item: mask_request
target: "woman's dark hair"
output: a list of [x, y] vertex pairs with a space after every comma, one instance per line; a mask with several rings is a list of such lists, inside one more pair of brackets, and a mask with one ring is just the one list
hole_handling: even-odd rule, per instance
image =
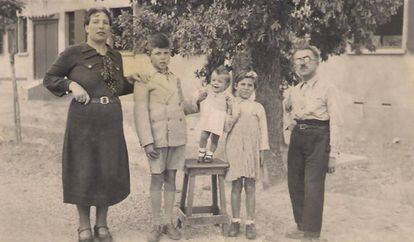
[[109, 20], [109, 23], [111, 27], [112, 25], [112, 17], [109, 11], [105, 8], [90, 8], [86, 13], [84, 19], [84, 26], [89, 25], [90, 21], [92, 15], [98, 13], [102, 13], [106, 14]]
[[169, 39], [165, 34], [161, 33], [157, 33], [152, 35], [147, 39], [146, 49], [145, 47], [147, 53], [149, 54], [152, 50], [156, 48], [165, 49], [170, 49], [171, 47], [171, 43]]

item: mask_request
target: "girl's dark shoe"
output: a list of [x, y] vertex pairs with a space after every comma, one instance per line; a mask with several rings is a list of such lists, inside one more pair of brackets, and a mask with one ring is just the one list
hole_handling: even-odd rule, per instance
[[247, 224], [245, 230], [247, 240], [248, 239], [256, 239], [257, 235], [257, 230], [256, 232], [255, 224], [253, 223], [251, 224]]
[[163, 233], [167, 235], [170, 239], [175, 240], [180, 240], [182, 236], [181, 235], [180, 231], [171, 223], [170, 223], [166, 225], [165, 225], [163, 229]]
[[[112, 242], [112, 236], [107, 226], [96, 226], [95, 224], [94, 229], [94, 235], [96, 239], [100, 242]], [[102, 233], [102, 231], [107, 231], [104, 233]]]
[[[94, 241], [91, 228], [89, 227], [87, 228], [79, 228], [78, 231], [78, 241], [81, 242], [94, 242]], [[89, 231], [90, 236], [85, 238], [81, 238], [80, 234], [85, 231]]]
[[238, 222], [233, 222], [230, 224], [230, 228], [228, 234], [229, 237], [237, 237], [239, 235], [240, 231], [240, 223]]

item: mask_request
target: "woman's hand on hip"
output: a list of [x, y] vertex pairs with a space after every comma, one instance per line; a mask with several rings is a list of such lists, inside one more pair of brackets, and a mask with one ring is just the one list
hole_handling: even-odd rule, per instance
[[69, 86], [70, 91], [71, 90], [74, 97], [77, 102], [84, 103], [85, 105], [89, 103], [90, 99], [89, 95], [88, 94], [84, 88], [77, 83], [73, 81], [72, 81]]

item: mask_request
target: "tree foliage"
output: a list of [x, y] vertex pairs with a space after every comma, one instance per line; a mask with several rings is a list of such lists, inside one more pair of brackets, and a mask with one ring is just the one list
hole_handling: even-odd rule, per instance
[[378, 25], [386, 23], [402, 4], [404, 0], [337, 0], [333, 1], [317, 0], [199, 0], [184, 1], [159, 0], [155, 1], [141, 1], [141, 7], [140, 14], [135, 18], [127, 13], [121, 15], [117, 22], [124, 31], [123, 36], [117, 39], [117, 43], [141, 52], [148, 34], [161, 31], [169, 34], [174, 44], [174, 54], [179, 54], [184, 56], [193, 55], [208, 55], [209, 65], [216, 65], [221, 63], [226, 59], [230, 59], [240, 50], [248, 49], [253, 52], [257, 46], [262, 51], [280, 51], [280, 58], [282, 77], [289, 79], [290, 75], [289, 60], [293, 45], [298, 38], [308, 37], [311, 43], [321, 50], [322, 59], [326, 60], [329, 55], [339, 55], [345, 52], [348, 43], [356, 52], [362, 48], [375, 50], [372, 40], [372, 36]]
[[4, 33], [4, 32], [8, 26], [15, 24], [17, 20], [17, 12], [21, 11], [24, 5], [25, 4], [21, 1], [17, 0], [0, 0], [0, 33]]

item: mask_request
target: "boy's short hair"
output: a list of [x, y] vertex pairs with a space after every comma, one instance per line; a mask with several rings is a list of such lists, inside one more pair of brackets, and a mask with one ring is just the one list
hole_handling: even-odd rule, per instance
[[214, 76], [219, 75], [227, 75], [226, 82], [228, 85], [231, 79], [230, 77], [230, 73], [224, 65], [222, 65], [213, 70], [212, 74], [211, 75], [211, 79], [215, 78], [214, 77]]
[[170, 49], [171, 47], [171, 43], [169, 39], [165, 34], [161, 33], [157, 33], [152, 35], [147, 39], [146, 51], [149, 55], [154, 48], [166, 49]]
[[108, 18], [110, 26], [112, 26], [112, 17], [108, 9], [101, 7], [103, 8], [92, 8], [87, 11], [84, 18], [84, 26], [85, 26], [89, 25], [92, 14], [93, 15], [97, 13], [104, 13]]
[[254, 87], [257, 88], [258, 76], [256, 72], [251, 70], [250, 71], [244, 70], [246, 71], [241, 71], [237, 74], [236, 75], [234, 81], [234, 85], [235, 85], [239, 84], [237, 83], [244, 79], [249, 79], [253, 80], [254, 84]]

